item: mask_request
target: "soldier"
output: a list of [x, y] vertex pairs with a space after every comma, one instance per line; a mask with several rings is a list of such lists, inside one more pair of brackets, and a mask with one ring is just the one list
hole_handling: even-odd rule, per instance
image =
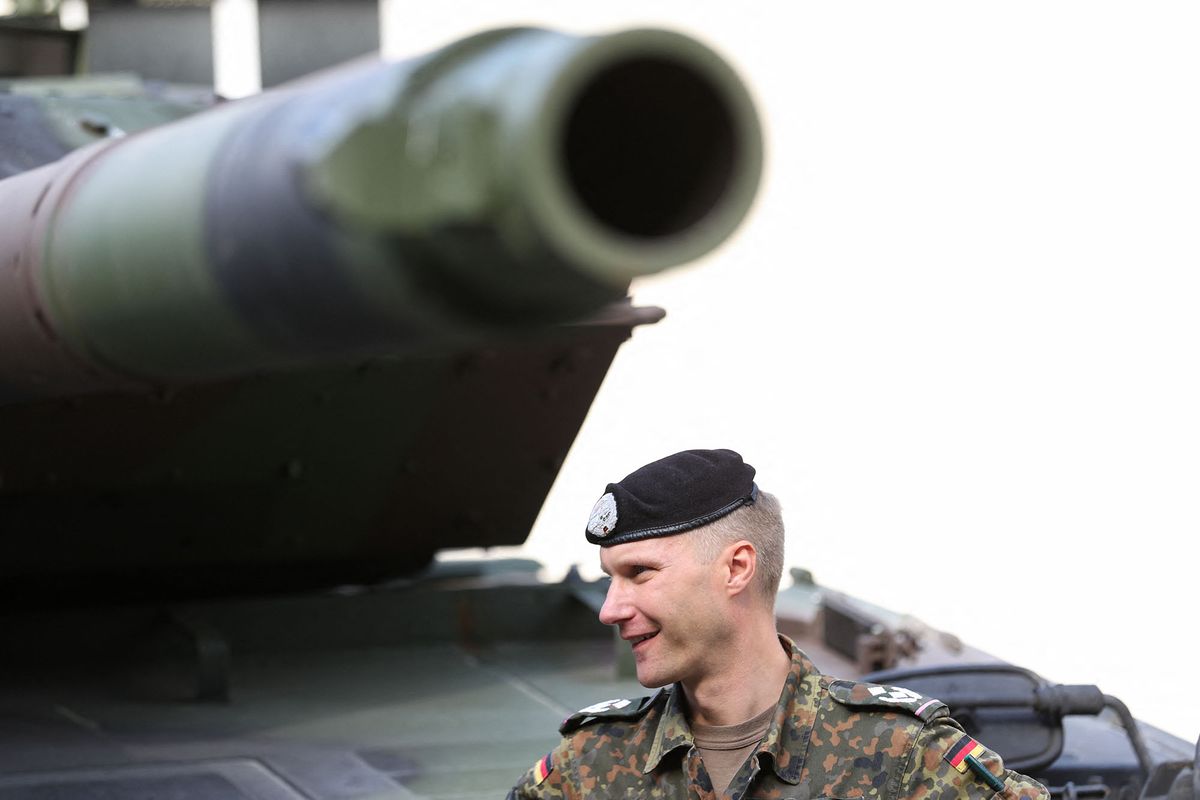
[[1038, 782], [1003, 767], [1000, 757], [964, 733], [941, 702], [903, 689], [839, 680], [822, 675], [804, 653], [775, 630], [773, 603], [782, 571], [783, 527], [779, 502], [754, 484], [755, 470], [730, 450], [687, 450], [652, 463], [608, 486], [589, 517], [586, 538], [600, 547], [601, 566], [613, 579], [599, 617], [632, 646], [639, 682], [648, 688], [667, 687], [641, 700], [615, 700], [585, 708], [562, 723], [560, 744], [532, 767], [509, 793], [512, 798], [646, 797], [651, 798], [878, 798], [882, 800], [937, 800], [960, 797], [1047, 800], [1049, 794]]

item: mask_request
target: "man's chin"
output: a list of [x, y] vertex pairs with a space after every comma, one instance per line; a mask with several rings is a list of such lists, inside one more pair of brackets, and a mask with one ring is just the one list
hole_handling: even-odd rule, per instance
[[648, 670], [637, 669], [637, 681], [644, 687], [648, 689], [657, 689], [666, 686], [675, 682], [674, 679], [661, 673], [655, 673]]

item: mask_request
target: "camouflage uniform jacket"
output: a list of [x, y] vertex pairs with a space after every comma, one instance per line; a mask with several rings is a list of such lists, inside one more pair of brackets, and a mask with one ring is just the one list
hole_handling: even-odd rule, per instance
[[[563, 722], [561, 743], [526, 773], [510, 793], [508, 798], [692, 798], [700, 800], [765, 798], [915, 800], [949, 800], [955, 798], [1010, 800], [1048, 800], [1048, 793], [1038, 782], [1004, 768], [999, 756], [967, 737], [943, 704], [907, 690], [832, 679], [819, 673], [808, 657], [786, 638], [780, 637], [792, 653], [792, 664], [772, 722], [761, 743], [736, 773], [725, 794], [715, 791], [694, 742], [681, 705], [682, 693], [676, 685], [640, 701], [619, 701], [588, 708]], [[968, 750], [991, 774], [994, 788], [962, 759]]]

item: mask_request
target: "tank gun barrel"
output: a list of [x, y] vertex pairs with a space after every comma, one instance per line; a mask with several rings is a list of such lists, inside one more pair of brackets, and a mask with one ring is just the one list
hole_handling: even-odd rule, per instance
[[716, 247], [737, 227], [750, 205], [762, 170], [761, 132], [749, 94], [729, 66], [705, 46], [680, 34], [648, 29], [582, 38], [535, 28], [480, 33], [422, 58], [400, 63], [358, 62], [178, 122], [88, 146], [55, 163], [0, 181], [0, 403], [105, 390], [170, 386], [339, 359], [389, 355], [580, 318], [623, 296], [631, 279], [691, 260]]

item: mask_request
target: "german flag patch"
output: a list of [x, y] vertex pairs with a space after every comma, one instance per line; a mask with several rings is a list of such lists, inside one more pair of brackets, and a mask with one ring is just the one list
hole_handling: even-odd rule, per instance
[[964, 734], [953, 747], [948, 750], [944, 757], [959, 773], [966, 773], [969, 766], [968, 756], [977, 758], [984, 753], [985, 748], [970, 736]]
[[533, 770], [535, 785], [540, 785], [549, 775], [554, 770], [551, 755], [549, 752], [546, 756], [535, 764]]

